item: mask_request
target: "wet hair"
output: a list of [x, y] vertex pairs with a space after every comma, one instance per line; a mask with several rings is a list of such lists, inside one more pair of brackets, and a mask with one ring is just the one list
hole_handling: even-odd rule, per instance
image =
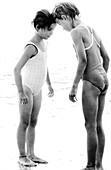
[[54, 14], [49, 12], [49, 11], [44, 9], [42, 10], [41, 10], [37, 12], [35, 17], [32, 22], [32, 24], [34, 25], [34, 29], [35, 28], [41, 29], [39, 28], [44, 29], [46, 28], [49, 29], [51, 25], [56, 23], [56, 19]]
[[62, 3], [58, 3], [60, 4], [56, 5], [53, 11], [55, 14], [56, 18], [61, 19], [62, 19], [62, 15], [65, 15], [67, 17], [68, 16], [73, 19], [73, 17], [74, 19], [77, 14], [77, 17], [80, 13], [76, 6], [72, 3], [66, 2]]

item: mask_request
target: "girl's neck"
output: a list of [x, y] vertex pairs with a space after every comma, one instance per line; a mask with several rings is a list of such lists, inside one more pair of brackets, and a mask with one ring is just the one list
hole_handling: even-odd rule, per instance
[[43, 39], [36, 31], [35, 34], [31, 40], [35, 43], [38, 44], [42, 42], [43, 40]]
[[38, 44], [39, 43], [44, 40], [43, 39], [38, 33], [35, 33], [35, 40]]
[[86, 25], [84, 23], [80, 21], [81, 22], [77, 22], [75, 25], [75, 28], [79, 26]]
[[38, 46], [40, 46], [45, 43], [44, 42], [43, 40], [37, 32], [36, 32], [34, 36], [32, 37], [30, 41], [37, 45]]
[[36, 44], [41, 51], [45, 52], [46, 50], [46, 43], [45, 43], [43, 38], [36, 32], [32, 39], [31, 40], [32, 42]]
[[85, 24], [81, 21], [80, 16], [77, 16], [76, 14], [75, 19], [73, 19], [73, 25], [75, 29], [78, 25], [80, 25]]

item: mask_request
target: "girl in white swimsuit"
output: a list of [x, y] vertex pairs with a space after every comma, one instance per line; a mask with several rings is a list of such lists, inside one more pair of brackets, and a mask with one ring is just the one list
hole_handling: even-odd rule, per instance
[[37, 46], [37, 45], [31, 42], [29, 42], [26, 46], [26, 48], [29, 44], [30, 45], [34, 46], [37, 52], [37, 54], [29, 59], [25, 65], [23, 69], [22, 79], [23, 85], [24, 85], [30, 88], [34, 97], [36, 97], [42, 88], [42, 86], [43, 86], [46, 79], [47, 73], [47, 49], [44, 51], [40, 50]]
[[[46, 10], [40, 10], [42, 11], [38, 11], [32, 23], [33, 24], [36, 31], [34, 35], [27, 45], [25, 47], [24, 52], [22, 56], [15, 67], [14, 72], [15, 78], [15, 82], [18, 90], [19, 98], [20, 121], [17, 133], [17, 140], [19, 152], [20, 153], [19, 160], [19, 164], [25, 166], [35, 166], [37, 162], [38, 163], [46, 163], [48, 162], [44, 160], [39, 158], [40, 157], [35, 156], [34, 150], [35, 132], [35, 128], [37, 123], [39, 111], [40, 111], [42, 98], [42, 93], [41, 93], [44, 82], [47, 81], [49, 92], [49, 96], [53, 96], [54, 94], [53, 88], [52, 88], [49, 75], [47, 68], [47, 46], [45, 42], [52, 34], [54, 29], [56, 25], [56, 21], [54, 15], [50, 13]], [[27, 145], [27, 150], [25, 149], [25, 145]]]

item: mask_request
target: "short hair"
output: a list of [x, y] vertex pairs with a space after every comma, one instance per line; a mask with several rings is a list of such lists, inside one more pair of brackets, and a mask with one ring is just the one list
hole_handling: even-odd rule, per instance
[[37, 12], [35, 17], [32, 22], [32, 23], [34, 26], [34, 28], [39, 28], [37, 29], [43, 28], [41, 29], [50, 28], [51, 24], [56, 23], [56, 19], [54, 14], [49, 12], [48, 10], [44, 9], [42, 10], [41, 10]]
[[60, 16], [65, 15], [71, 17], [72, 19], [76, 17], [75, 16], [80, 14], [79, 10], [77, 8], [73, 3], [65, 2], [64, 3], [60, 3], [56, 5], [53, 11], [55, 14], [56, 18], [61, 19], [63, 18]]

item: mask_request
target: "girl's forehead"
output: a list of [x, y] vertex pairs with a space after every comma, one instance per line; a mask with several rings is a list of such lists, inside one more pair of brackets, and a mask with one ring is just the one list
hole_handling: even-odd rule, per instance
[[53, 29], [56, 27], [56, 23], [52, 23], [54, 24], [51, 24], [50, 28]]

